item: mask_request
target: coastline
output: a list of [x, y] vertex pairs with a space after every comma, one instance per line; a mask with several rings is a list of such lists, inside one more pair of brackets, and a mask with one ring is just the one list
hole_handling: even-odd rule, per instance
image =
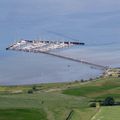
[[39, 86], [44, 85], [42, 86], [46, 85], [50, 86], [48, 85], [55, 85], [59, 84], [62, 85], [71, 84], [75, 84], [79, 83], [82, 84], [80, 83], [85, 84], [89, 82], [95, 81], [99, 79], [104, 78], [102, 79], [109, 77], [116, 77], [114, 78], [119, 77], [120, 73], [120, 68], [119, 67], [117, 68], [110, 68], [103, 71], [105, 72], [101, 73], [103, 74], [94, 78], [90, 78], [86, 80], [81, 79], [83, 80], [78, 80], [63, 82], [57, 82], [43, 83], [38, 83], [36, 84], [32, 83], [34, 84], [29, 84], [15, 85], [0, 85], [0, 87], [30, 87], [36, 85], [34, 86]]

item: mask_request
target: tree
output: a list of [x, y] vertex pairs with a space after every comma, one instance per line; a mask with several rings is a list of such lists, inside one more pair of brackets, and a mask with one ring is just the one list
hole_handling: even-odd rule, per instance
[[33, 91], [36, 91], [37, 89], [35, 85], [32, 87]]
[[104, 101], [104, 105], [106, 106], [110, 106], [114, 105], [115, 102], [113, 97], [107, 97]]
[[33, 94], [33, 90], [31, 88], [29, 91], [28, 89], [28, 94]]

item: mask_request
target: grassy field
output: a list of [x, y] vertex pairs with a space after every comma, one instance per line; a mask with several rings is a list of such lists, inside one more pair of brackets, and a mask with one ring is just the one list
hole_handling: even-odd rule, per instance
[[106, 78], [102, 79], [98, 79], [97, 81], [90, 82], [90, 83], [79, 86], [75, 86], [65, 90], [64, 89], [62, 93], [65, 94], [77, 96], [82, 96], [90, 98], [99, 99], [101, 98], [102, 99], [106, 98], [108, 96], [112, 96], [116, 99], [120, 99], [120, 78]]
[[[112, 96], [114, 97], [116, 101], [120, 101], [120, 78], [116, 77], [112, 77], [106, 76], [108, 77], [97, 79], [92, 81], [86, 82], [81, 82], [77, 81], [72, 83], [71, 82], [67, 83], [60, 83], [42, 84], [38, 85], [20, 86], [1, 86], [0, 89], [0, 120], [13, 120], [11, 119], [18, 120], [28, 120], [26, 119], [33, 120], [66, 120], [72, 110], [73, 112], [70, 119], [71, 120], [91, 120], [92, 117], [96, 114], [97, 110], [96, 108], [90, 108], [89, 105], [89, 101], [95, 99], [103, 99], [107, 97], [108, 96]], [[29, 90], [32, 90], [33, 93], [29, 94], [28, 93]], [[114, 118], [113, 119], [114, 115], [113, 114], [112, 120], [118, 120]], [[105, 109], [108, 109], [106, 108], [100, 110], [104, 109], [103, 112], [100, 114], [104, 114], [104, 110]], [[119, 111], [118, 108], [115, 110]], [[115, 107], [110, 108], [112, 109], [112, 108], [115, 109]], [[107, 112], [106, 115], [107, 117]], [[98, 116], [99, 118], [99, 113]]]
[[47, 117], [44, 111], [39, 109], [40, 110], [32, 109], [0, 109], [0, 120], [17, 120], [15, 119], [22, 120], [47, 120]]
[[[56, 93], [42, 92], [38, 92], [40, 93], [28, 94], [27, 93], [21, 94], [14, 94], [0, 95], [0, 109], [12, 110], [15, 109], [29, 109], [44, 110], [44, 111], [47, 115], [47, 119], [50, 120], [62, 120], [66, 119], [69, 114], [70, 111], [75, 108], [80, 110], [80, 111], [84, 110], [84, 112], [88, 109], [87, 106], [88, 108], [87, 104], [88, 102], [86, 98], [80, 97], [69, 96], [61, 94]], [[91, 108], [91, 112], [94, 112], [95, 110]], [[20, 119], [18, 115], [18, 119], [14, 119], [14, 120], [18, 120]], [[8, 120], [9, 117], [5, 119]], [[45, 119], [41, 119], [39, 120], [43, 120]]]
[[120, 120], [120, 107], [102, 107], [99, 111], [92, 119], [93, 120]]
[[86, 110], [82, 109], [84, 110], [75, 109], [74, 108], [73, 113], [70, 120], [90, 120], [97, 110], [94, 108], [90, 109], [92, 108], [87, 108], [89, 109], [84, 109]]

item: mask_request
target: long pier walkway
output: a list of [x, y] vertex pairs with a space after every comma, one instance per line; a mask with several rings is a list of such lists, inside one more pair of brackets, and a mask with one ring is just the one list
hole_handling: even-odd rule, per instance
[[15, 49], [6, 49], [9, 50], [22, 51], [27, 52], [40, 53], [46, 54], [49, 55], [56, 57], [58, 57], [64, 59], [71, 60], [72, 61], [81, 63], [86, 64], [99, 69], [106, 70], [109, 68], [106, 66], [100, 65], [93, 63], [82, 60], [75, 58], [61, 55], [53, 53], [46, 51], [48, 52], [44, 51], [39, 51], [41, 50], [37, 51], [33, 49], [34, 50], [29, 50]]
[[89, 65], [100, 69], [105, 70], [109, 68], [106, 66], [95, 64], [90, 62], [84, 61], [79, 59], [66, 56], [60, 55], [54, 53], [46, 52], [41, 52], [45, 54], [46, 54], [57, 57], [69, 60], [76, 62], [77, 62]]

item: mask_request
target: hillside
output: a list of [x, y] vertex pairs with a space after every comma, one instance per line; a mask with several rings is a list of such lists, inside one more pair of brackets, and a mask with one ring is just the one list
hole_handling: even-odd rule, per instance
[[[11, 119], [18, 120], [28, 120], [26, 119], [33, 120], [66, 120], [70, 114], [70, 120], [91, 120], [96, 113], [98, 109], [89, 107], [90, 102], [88, 101], [95, 100], [100, 100], [104, 99], [108, 96], [113, 96], [116, 101], [120, 101], [120, 78], [116, 75], [117, 76], [113, 76], [109, 75], [111, 76], [106, 76], [98, 79], [86, 82], [74, 81], [76, 82], [70, 83], [72, 82], [66, 83], [58, 83], [42, 84], [38, 85], [20, 86], [6, 86], [8, 87], [2, 86], [0, 88], [0, 120], [9, 120], [7, 119], [13, 120]], [[105, 114], [104, 110], [103, 109], [103, 114]], [[117, 109], [120, 109], [119, 105]], [[99, 119], [99, 113], [97, 116], [98, 116]], [[112, 113], [111, 111], [111, 115], [112, 117]], [[107, 119], [102, 119], [105, 120]], [[116, 120], [118, 119], [113, 119]]]

